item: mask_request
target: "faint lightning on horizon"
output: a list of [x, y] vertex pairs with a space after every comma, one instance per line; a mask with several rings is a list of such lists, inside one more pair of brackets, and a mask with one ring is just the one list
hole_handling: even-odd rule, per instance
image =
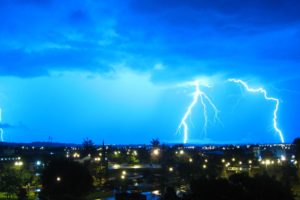
[[[177, 132], [179, 132], [182, 128], [183, 130], [183, 143], [187, 143], [188, 139], [189, 129], [187, 122], [187, 118], [191, 116], [192, 111], [194, 107], [198, 102], [200, 98], [200, 101], [203, 109], [204, 123], [204, 131], [206, 135], [207, 129], [208, 121], [207, 104], [210, 105], [214, 112], [214, 119], [215, 121], [219, 120], [218, 115], [219, 111], [212, 101], [207, 95], [207, 94], [200, 89], [200, 82], [201, 81], [197, 80], [196, 81], [190, 82], [186, 85], [190, 86], [194, 86], [195, 88], [195, 92], [191, 95], [193, 96], [193, 100], [189, 106], [182, 119], [178, 127]], [[206, 83], [204, 86], [209, 87]]]
[[[1, 142], [4, 142], [3, 134], [4, 134], [3, 128], [0, 127], [0, 138]], [[0, 124], [1, 126], [2, 118], [2, 110], [0, 107]]]
[[248, 92], [255, 93], [262, 93], [267, 101], [274, 101], [276, 104], [275, 108], [273, 112], [273, 126], [275, 130], [278, 134], [280, 138], [282, 144], [283, 143], [285, 142], [284, 137], [282, 131], [278, 128], [277, 119], [277, 114], [279, 109], [279, 105], [280, 103], [279, 99], [273, 97], [269, 97], [266, 90], [265, 89], [261, 87], [257, 88], [250, 88], [247, 83], [242, 80], [238, 79], [235, 79], [231, 78], [233, 79], [228, 79], [229, 82], [233, 82], [239, 84], [241, 84]]

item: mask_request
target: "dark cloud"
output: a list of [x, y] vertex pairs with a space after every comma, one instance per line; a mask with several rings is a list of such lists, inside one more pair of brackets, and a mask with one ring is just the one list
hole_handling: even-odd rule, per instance
[[[153, 14], [153, 15], [170, 13], [171, 14], [176, 12], [177, 14], [171, 18], [173, 22], [177, 20], [178, 24], [184, 24], [182, 18], [188, 17], [192, 19], [192, 16], [196, 17], [192, 20], [204, 21], [210, 21], [214, 23], [218, 26], [222, 25], [222, 23], [237, 24], [245, 26], [253, 25], [257, 26], [261, 26], [279, 24], [289, 24], [300, 21], [300, 15], [298, 11], [300, 7], [300, 2], [295, 0], [250, 0], [243, 1], [233, 0], [220, 0], [216, 1], [202, 0], [193, 0], [183, 1], [177, 0], [173, 1], [163, 0], [152, 1], [150, 2], [146, 0], [133, 0], [131, 4], [133, 9], [137, 12], [142, 13]], [[166, 16], [164, 20], [169, 20], [171, 16]]]
[[87, 26], [92, 26], [86, 28], [90, 28], [94, 26], [93, 22], [88, 13], [85, 11], [78, 9], [80, 10], [77, 10], [71, 11], [68, 17], [69, 22], [71, 26], [82, 26], [86, 27]]
[[39, 5], [48, 5], [53, 1], [51, 0], [15, 0], [11, 1], [14, 2], [18, 4], [24, 4], [22, 5], [26, 4]]
[[13, 75], [23, 77], [45, 75], [51, 70], [89, 70], [101, 72], [111, 70], [112, 65], [121, 63], [136, 70], [151, 70], [155, 64], [160, 63], [165, 64], [165, 70], [154, 74], [155, 79], [167, 79], [169, 73], [178, 76], [184, 70], [186, 75], [224, 73], [249, 74], [266, 75], [272, 77], [290, 73], [298, 64], [300, 56], [299, 46], [300, 42], [299, 32], [300, 28], [300, 2], [295, 0], [254, 0], [250, 1], [226, 0], [211, 1], [205, 0], [172, 1], [162, 0], [147, 1], [143, 0], [131, 0], [119, 2], [78, 1], [66, 2], [45, 0], [41, 1], [27, 0], [23, 4], [44, 4], [43, 9], [37, 6], [27, 7], [18, 1], [10, 1], [14, 6], [1, 10], [0, 44], [2, 48], [0, 52], [0, 74], [5, 75]]
[[0, 8], [2, 6], [8, 6], [6, 5], [13, 6], [20, 5], [22, 6], [26, 5], [43, 6], [49, 6], [51, 4], [52, 0], [2, 0], [0, 4]]
[[47, 75], [49, 72], [49, 70], [73, 70], [78, 69], [89, 70], [99, 72], [108, 71], [110, 67], [108, 63], [101, 59], [97, 60], [97, 56], [94, 54], [101, 54], [101, 51], [92, 51], [90, 52], [82, 50], [59, 50], [56, 49], [52, 50], [33, 52], [25, 52], [21, 50], [17, 50], [6, 52], [0, 52], [0, 60], [2, 60], [2, 65], [0, 62], [0, 73], [2, 74], [19, 76], [24, 77], [36, 76], [43, 75]]
[[5, 123], [0, 123], [0, 128], [5, 129], [12, 128], [15, 126]]

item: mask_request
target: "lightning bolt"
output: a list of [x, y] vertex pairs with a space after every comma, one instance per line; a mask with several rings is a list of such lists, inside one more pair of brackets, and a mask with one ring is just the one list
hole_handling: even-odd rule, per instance
[[268, 96], [268, 95], [267, 91], [263, 88], [262, 87], [256, 88], [250, 88], [247, 83], [242, 80], [238, 79], [228, 79], [229, 82], [233, 82], [239, 84], [241, 84], [248, 92], [255, 93], [262, 93], [267, 101], [271, 101], [275, 102], [275, 108], [273, 112], [273, 126], [275, 130], [278, 134], [282, 143], [284, 143], [284, 139], [282, 131], [278, 128], [277, 119], [278, 118], [277, 115], [279, 109], [279, 105], [280, 103], [279, 99], [272, 97]]
[[[218, 120], [219, 121], [218, 115], [219, 111], [212, 101], [207, 95], [207, 94], [200, 89], [200, 82], [201, 81], [197, 80], [196, 81], [190, 82], [186, 85], [195, 87], [195, 92], [191, 95], [193, 96], [193, 100], [189, 106], [188, 107], [178, 127], [177, 132], [178, 132], [183, 129], [183, 136], [184, 134], [183, 143], [187, 143], [188, 139], [188, 135], [189, 129], [187, 121], [188, 117], [190, 117], [193, 109], [200, 99], [200, 103], [201, 103], [203, 109], [204, 123], [204, 129], [205, 135], [207, 131], [208, 119], [207, 106], [210, 105], [214, 112], [214, 121]], [[204, 86], [209, 87], [207, 84], [203, 84]]]
[[[4, 133], [3, 128], [0, 128], [0, 138], [1, 142], [4, 142], [3, 135]], [[2, 110], [0, 107], [0, 124], [1, 126], [2, 118]]]

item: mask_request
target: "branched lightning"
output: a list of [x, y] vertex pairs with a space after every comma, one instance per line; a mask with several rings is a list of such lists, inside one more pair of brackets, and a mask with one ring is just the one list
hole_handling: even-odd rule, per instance
[[[0, 127], [0, 139], [2, 143], [4, 140], [3, 135], [4, 133], [3, 128]], [[2, 118], [2, 110], [0, 107], [0, 124], [1, 126]]]
[[261, 88], [250, 88], [247, 83], [242, 80], [238, 79], [228, 79], [229, 82], [233, 82], [239, 84], [241, 84], [248, 92], [255, 93], [261, 93], [263, 94], [265, 99], [269, 101], [274, 101], [276, 104], [275, 108], [273, 112], [273, 126], [275, 130], [278, 134], [282, 143], [284, 143], [284, 139], [282, 131], [278, 128], [277, 119], [277, 114], [279, 109], [279, 105], [280, 103], [279, 99], [273, 97], [269, 97], [266, 90], [265, 89], [260, 87]]
[[[192, 111], [195, 105], [198, 103], [199, 99], [203, 109], [204, 123], [204, 132], [206, 133], [208, 122], [207, 103], [210, 105], [214, 112], [214, 120], [216, 121], [218, 120], [219, 122], [218, 115], [219, 111], [215, 105], [213, 103], [211, 99], [207, 96], [205, 92], [203, 92], [200, 88], [200, 81], [196, 80], [198, 81], [190, 82], [187, 84], [190, 86], [194, 86], [195, 88], [195, 92], [191, 95], [193, 96], [193, 100], [189, 106], [188, 106], [187, 110], [184, 115], [179, 125], [177, 132], [181, 130], [183, 130], [184, 139], [183, 140], [184, 143], [187, 143], [188, 137], [188, 132], [189, 130], [187, 122], [188, 117], [191, 116]], [[207, 87], [208, 87], [208, 85], [204, 85]]]

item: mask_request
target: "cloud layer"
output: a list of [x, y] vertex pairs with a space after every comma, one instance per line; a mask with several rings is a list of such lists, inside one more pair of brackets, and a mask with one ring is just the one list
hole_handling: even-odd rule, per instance
[[[299, 71], [298, 66], [300, 55], [299, 49], [300, 41], [300, 16], [299, 12], [300, 2], [295, 0], [256, 0], [252, 1], [222, 0], [215, 2], [204, 0], [173, 1], [161, 0], [148, 1], [144, 0], [134, 0], [101, 2], [92, 0], [88, 1], [79, 1], [63, 2], [56, 0], [30, 0], [22, 1], [18, 0], [10, 1], [6, 0], [1, 3], [0, 10], [0, 16], [2, 23], [0, 29], [0, 61], [0, 74], [27, 77], [45, 75], [54, 70], [80, 70], [98, 72], [102, 73], [112, 71], [116, 66], [121, 65], [140, 71], [151, 71], [154, 80], [164, 80], [170, 78], [188, 77], [197, 75], [223, 73], [238, 75], [257, 75], [275, 79], [284, 75], [289, 76]], [[152, 70], [156, 64], [164, 65], [163, 70]]]
[[[277, 137], [272, 135], [272, 112], [275, 106], [267, 102], [259, 95], [248, 94], [236, 85], [226, 82], [227, 78], [243, 78], [253, 87], [262, 86], [266, 88], [271, 96], [280, 98], [281, 103], [278, 118], [280, 126], [287, 135], [287, 141], [292, 141], [300, 128], [298, 124], [300, 72], [300, 1], [296, 0], [153, 0], [112, 0], [108, 1], [84, 0], [61, 1], [57, 0], [2, 0], [0, 6], [0, 95], [0, 106], [5, 111], [0, 128], [4, 128], [7, 140], [12, 141], [24, 140], [28, 141], [45, 139], [52, 135], [60, 141], [70, 141], [70, 134], [75, 142], [79, 142], [88, 135], [97, 140], [101, 137], [112, 142], [131, 142], [138, 137], [140, 142], [161, 136], [163, 141], [181, 140], [181, 136], [173, 135], [187, 106], [190, 102], [193, 88], [175, 88], [178, 84], [199, 77], [208, 81], [213, 87], [207, 89], [208, 94], [218, 106], [225, 127], [211, 125], [209, 138], [218, 141], [278, 141]], [[192, 112], [196, 127], [192, 129], [192, 139], [198, 140], [202, 130], [201, 123], [203, 119], [201, 106]], [[8, 124], [25, 124], [16, 127]], [[142, 138], [141, 133], [146, 133]]]

